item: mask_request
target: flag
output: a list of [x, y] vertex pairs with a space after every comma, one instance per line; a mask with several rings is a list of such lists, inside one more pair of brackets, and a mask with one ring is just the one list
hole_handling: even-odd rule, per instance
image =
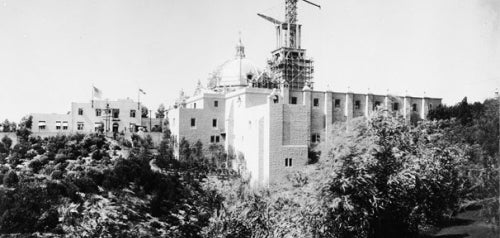
[[140, 92], [145, 95], [146, 94], [144, 90], [143, 92], [143, 90], [139, 88], [139, 92]]
[[102, 91], [94, 86], [93, 87], [93, 97], [95, 98], [99, 98], [99, 100], [102, 96]]

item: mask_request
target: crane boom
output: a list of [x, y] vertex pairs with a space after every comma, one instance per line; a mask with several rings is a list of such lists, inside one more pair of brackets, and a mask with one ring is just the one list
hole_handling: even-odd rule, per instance
[[257, 15], [277, 25], [283, 24], [282, 23], [282, 22], [274, 18], [264, 15], [260, 13], [257, 13]]
[[307, 0], [302, 0], [305, 2], [317, 7], [320, 9], [321, 9], [321, 6], [315, 3], [311, 2]]

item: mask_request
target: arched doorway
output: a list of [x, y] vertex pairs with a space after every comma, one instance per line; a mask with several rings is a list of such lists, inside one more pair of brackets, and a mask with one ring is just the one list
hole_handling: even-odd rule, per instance
[[117, 133], [119, 128], [119, 127], [118, 123], [113, 123], [112, 131]]

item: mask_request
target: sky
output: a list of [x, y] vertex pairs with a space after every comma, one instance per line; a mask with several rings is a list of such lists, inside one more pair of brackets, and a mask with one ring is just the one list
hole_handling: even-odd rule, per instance
[[[271, 51], [275, 49], [275, 32], [272, 24], [258, 17], [255, 13], [263, 13], [278, 19], [284, 19], [284, 0], [43, 0], [0, 0], [0, 118], [18, 121], [27, 113], [65, 113], [70, 110], [71, 102], [91, 101], [92, 84], [103, 92], [103, 97], [111, 99], [130, 98], [137, 100], [138, 87], [146, 92], [140, 100], [151, 109], [156, 110], [160, 103], [171, 106], [181, 89], [191, 95], [198, 80], [204, 83], [214, 68], [233, 58], [240, 33], [246, 52], [246, 56], [259, 66], [264, 68]], [[356, 93], [402, 94], [443, 98], [444, 104], [453, 105], [467, 96], [470, 102], [483, 100], [493, 96], [500, 83], [500, 0], [313, 0], [322, 6], [321, 10], [301, 1], [298, 5], [298, 20], [303, 25], [302, 46], [315, 61], [315, 90], [324, 90], [328, 87], [335, 91], [344, 92], [349, 89]]]

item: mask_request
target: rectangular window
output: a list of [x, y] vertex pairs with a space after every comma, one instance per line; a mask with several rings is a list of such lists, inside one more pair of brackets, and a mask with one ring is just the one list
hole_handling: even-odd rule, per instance
[[83, 130], [84, 128], [84, 123], [82, 122], [78, 122], [77, 125], [77, 130]]
[[291, 97], [290, 103], [293, 104], [297, 104], [297, 97]]
[[417, 104], [412, 104], [412, 110], [415, 112], [417, 112]]
[[46, 128], [46, 121], [39, 121], [38, 124], [39, 130], [45, 130]]
[[62, 125], [62, 129], [64, 130], [68, 130], [68, 121], [63, 121]]
[[399, 103], [393, 103], [393, 111], [398, 111], [399, 109]]
[[196, 109], [196, 103], [194, 103], [193, 106], [194, 109]]
[[130, 110], [130, 116], [131, 118], [135, 118], [136, 116], [136, 110]]
[[60, 130], [61, 128], [61, 121], [56, 121], [56, 130]]
[[361, 104], [359, 100], [356, 100], [355, 103], [355, 109], [359, 110], [361, 108]]
[[99, 115], [100, 117], [102, 113], [101, 109], [95, 109], [95, 111], [97, 118]]
[[78, 108], [78, 115], [83, 115], [83, 108]]
[[318, 98], [314, 98], [313, 101], [313, 106], [315, 107], [319, 107], [319, 99]]
[[375, 101], [373, 105], [373, 110], [374, 110], [378, 109], [376, 108], [380, 106], [380, 101]]
[[285, 158], [285, 167], [292, 167], [292, 158]]
[[429, 104], [429, 110], [432, 110], [433, 108], [433, 104]]
[[220, 141], [220, 136], [216, 135], [218, 136], [211, 136], [210, 138], [210, 142], [213, 143], [219, 143]]
[[191, 118], [191, 123], [190, 121], [191, 125], [191, 128], [195, 128], [196, 126], [196, 119], [195, 118]]
[[339, 108], [340, 106], [341, 100], [339, 99], [335, 99], [334, 104], [335, 108]]
[[112, 109], [113, 118], [119, 118], [119, 109]]
[[212, 124], [213, 128], [217, 128], [217, 119], [213, 119], [212, 122]]
[[218, 101], [216, 99], [214, 102], [214, 107], [218, 107]]
[[311, 138], [311, 142], [314, 143], [319, 143], [320, 141], [320, 134], [316, 133], [315, 133], [313, 134], [312, 134]]

